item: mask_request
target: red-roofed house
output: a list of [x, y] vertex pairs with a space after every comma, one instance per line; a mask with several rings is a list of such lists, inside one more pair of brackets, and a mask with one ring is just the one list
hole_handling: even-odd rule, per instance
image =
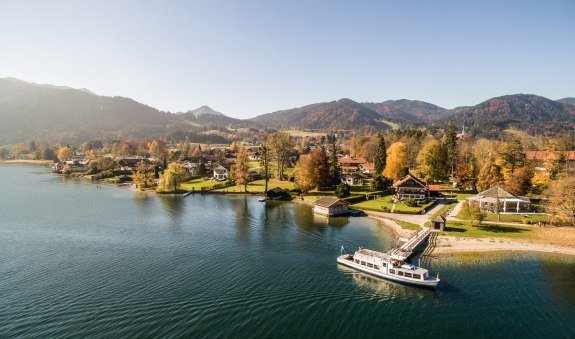
[[360, 165], [364, 165], [367, 161], [363, 158], [359, 157], [360, 158], [344, 157], [339, 157], [338, 160], [342, 170], [342, 173], [349, 173], [356, 172], [360, 170]]

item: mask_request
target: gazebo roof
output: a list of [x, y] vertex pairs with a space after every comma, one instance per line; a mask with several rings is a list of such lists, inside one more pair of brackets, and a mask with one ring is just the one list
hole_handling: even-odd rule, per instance
[[502, 188], [497, 186], [484, 191], [479, 193], [467, 199], [477, 201], [479, 200], [492, 203], [496, 203], [498, 201], [519, 202], [530, 203], [529, 199], [525, 197], [519, 197], [512, 194], [508, 192]]
[[516, 196], [506, 191], [502, 188], [498, 186], [496, 186], [489, 189], [479, 193], [477, 195], [484, 197], [500, 198], [516, 198]]

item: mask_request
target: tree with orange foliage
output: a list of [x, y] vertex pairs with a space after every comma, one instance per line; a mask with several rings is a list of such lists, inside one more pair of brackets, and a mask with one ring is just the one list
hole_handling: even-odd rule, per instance
[[395, 180], [399, 179], [399, 175], [402, 170], [406, 168], [408, 164], [407, 153], [407, 145], [402, 142], [396, 142], [391, 145], [387, 151], [386, 167], [383, 172], [384, 176]]

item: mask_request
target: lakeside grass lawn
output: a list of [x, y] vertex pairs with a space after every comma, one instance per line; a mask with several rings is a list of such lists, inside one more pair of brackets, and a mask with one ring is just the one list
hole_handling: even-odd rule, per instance
[[540, 221], [542, 222], [547, 220], [547, 215], [543, 214], [500, 214], [500, 220], [498, 220], [497, 214], [493, 213], [486, 213], [486, 217], [485, 220], [488, 221], [515, 222], [522, 223], [524, 219], [532, 223], [536, 223]]
[[[527, 220], [532, 224], [536, 223], [540, 221], [542, 222], [547, 220], [547, 215], [543, 214], [500, 214], [500, 220], [498, 220], [497, 214], [493, 213], [485, 213], [485, 221], [502, 222], [510, 222], [523, 223], [523, 220]], [[464, 219], [461, 212], [455, 217], [459, 219]]]
[[466, 222], [462, 222], [448, 221], [446, 224], [445, 231], [441, 234], [459, 237], [471, 237], [478, 238], [495, 237], [518, 238], [532, 238], [536, 236], [535, 232], [535, 228], [526, 226], [493, 225], [483, 224], [481, 225], [471, 226]]
[[197, 179], [194, 179], [184, 183], [182, 183], [180, 187], [181, 189], [191, 191], [191, 190], [200, 191], [203, 189], [201, 188], [211, 187], [221, 182], [201, 178]]
[[[281, 181], [274, 179], [270, 179], [268, 182], [268, 189], [272, 189], [276, 187], [279, 187], [286, 190], [291, 190], [295, 189], [295, 183], [288, 181]], [[259, 193], [259, 192], [263, 193], [265, 189], [265, 180], [262, 179], [248, 183], [247, 188], [247, 193]], [[221, 188], [213, 191], [220, 192], [244, 192], [244, 185], [229, 186], [231, 187]]]
[[404, 221], [396, 221], [396, 223], [400, 225], [403, 229], [412, 230], [419, 230], [422, 228], [417, 224], [413, 223]]
[[[351, 205], [351, 208], [368, 210], [380, 212], [390, 212], [392, 207], [392, 196], [386, 196], [381, 198], [368, 200]], [[434, 203], [430, 202], [422, 206], [410, 207], [402, 203], [397, 203], [395, 206], [394, 213], [417, 214], [421, 213], [422, 210]]]

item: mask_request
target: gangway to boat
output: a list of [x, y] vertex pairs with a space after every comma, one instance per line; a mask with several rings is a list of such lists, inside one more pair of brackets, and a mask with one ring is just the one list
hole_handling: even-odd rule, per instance
[[390, 251], [389, 254], [390, 257], [396, 260], [404, 262], [408, 259], [413, 255], [413, 251], [427, 239], [431, 232], [431, 228], [424, 228], [424, 229], [417, 231], [417, 233], [401, 246], [398, 248]]

